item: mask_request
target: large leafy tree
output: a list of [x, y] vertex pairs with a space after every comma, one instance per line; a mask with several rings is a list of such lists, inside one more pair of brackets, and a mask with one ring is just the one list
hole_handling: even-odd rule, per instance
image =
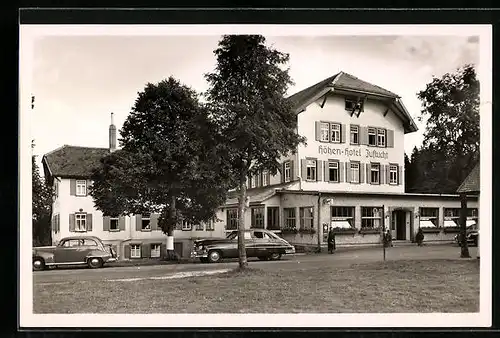
[[[436, 192], [454, 193], [458, 187], [479, 160], [479, 142], [480, 138], [479, 121], [479, 95], [480, 85], [474, 67], [470, 65], [465, 65], [454, 73], [448, 73], [440, 78], [435, 78], [426, 86], [425, 90], [420, 91], [417, 95], [422, 102], [422, 114], [420, 119], [427, 118], [426, 129], [420, 160], [425, 159], [424, 166], [424, 173], [427, 177], [419, 182], [432, 182], [433, 186], [423, 188], [432, 189]], [[469, 257], [466, 241], [463, 241], [461, 257]], [[461, 236], [465, 236], [465, 215], [461, 216]], [[467, 211], [462, 210], [462, 214]]]
[[245, 184], [248, 176], [256, 174], [264, 169], [275, 175], [280, 169], [279, 159], [295, 150], [305, 139], [296, 133], [297, 119], [289, 103], [284, 96], [289, 86], [293, 83], [285, 66], [289, 59], [289, 55], [267, 46], [264, 37], [259, 35], [228, 35], [223, 36], [214, 52], [217, 59], [215, 70], [211, 73], [205, 75], [210, 87], [205, 95], [214, 114], [214, 121], [220, 126], [223, 143], [226, 148], [224, 159], [231, 167], [237, 182], [239, 211], [238, 234], [239, 266], [245, 269], [247, 262], [243, 233], [245, 228], [244, 215], [246, 209], [247, 193]]
[[[51, 239], [51, 225], [52, 203], [53, 192], [50, 186], [47, 185], [40, 175], [39, 168], [36, 162], [36, 157], [34, 154], [32, 157], [32, 220], [33, 242], [33, 246], [46, 245], [50, 245]], [[34, 147], [34, 143], [32, 143], [32, 147]]]
[[182, 220], [194, 223], [210, 221], [215, 218], [216, 210], [225, 200], [230, 180], [220, 155], [218, 146], [219, 142], [216, 126], [209, 118], [208, 110], [198, 102], [198, 93], [171, 77], [156, 84], [149, 83], [139, 95], [121, 130], [121, 148], [102, 159], [102, 164], [93, 174], [94, 183], [90, 191], [95, 200], [96, 207], [106, 215], [114, 216], [124, 214], [160, 213], [158, 224], [167, 236], [167, 255], [170, 260], [175, 256], [173, 249], [173, 232], [177, 223]]

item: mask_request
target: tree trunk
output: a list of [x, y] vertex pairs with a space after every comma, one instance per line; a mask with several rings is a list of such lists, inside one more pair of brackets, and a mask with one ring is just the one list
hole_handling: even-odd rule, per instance
[[179, 261], [179, 258], [177, 254], [174, 249], [174, 238], [173, 234], [177, 220], [176, 215], [176, 197], [172, 195], [170, 206], [169, 205], [170, 210], [169, 214], [170, 218], [167, 229], [166, 255], [165, 259], [171, 261]]
[[467, 204], [467, 200], [466, 193], [461, 193], [460, 196], [461, 203], [460, 218], [459, 220], [460, 224], [460, 237], [461, 249], [461, 253], [460, 257], [463, 258], [469, 258], [471, 257], [469, 253], [468, 246], [466, 238], [466, 226]]
[[245, 220], [246, 198], [246, 174], [247, 173], [243, 172], [240, 177], [239, 187], [238, 208], [238, 241], [239, 263], [239, 269], [245, 269], [248, 265], [246, 253], [244, 234], [245, 232], [245, 225], [244, 218]]

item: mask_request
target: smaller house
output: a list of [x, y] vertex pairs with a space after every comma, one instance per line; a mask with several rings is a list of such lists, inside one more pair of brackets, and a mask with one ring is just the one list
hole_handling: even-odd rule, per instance
[[[473, 168], [469, 174], [461, 184], [457, 190], [458, 193], [466, 196], [468, 194], [477, 194], [478, 198], [477, 200], [477, 204], [480, 205], [480, 163], [478, 162], [474, 168]], [[479, 251], [479, 236], [478, 238], [478, 250], [477, 257], [480, 258]], [[477, 226], [479, 230], [479, 221], [477, 221]]]

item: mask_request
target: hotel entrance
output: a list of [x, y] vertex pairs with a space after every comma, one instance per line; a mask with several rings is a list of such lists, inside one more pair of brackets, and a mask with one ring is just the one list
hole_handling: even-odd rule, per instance
[[410, 212], [403, 210], [393, 210], [391, 217], [391, 235], [394, 240], [409, 240], [409, 234]]

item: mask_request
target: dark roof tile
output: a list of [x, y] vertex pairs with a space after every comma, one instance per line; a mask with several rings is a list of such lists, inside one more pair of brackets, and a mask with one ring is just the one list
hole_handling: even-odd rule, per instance
[[51, 176], [64, 177], [90, 177], [92, 170], [100, 165], [100, 159], [109, 154], [109, 148], [100, 148], [84, 147], [64, 145], [64, 146], [44, 155], [43, 160], [44, 164], [49, 168]]
[[480, 190], [480, 167], [479, 162], [471, 171], [469, 174], [461, 184], [457, 190], [458, 193], [478, 193]]

